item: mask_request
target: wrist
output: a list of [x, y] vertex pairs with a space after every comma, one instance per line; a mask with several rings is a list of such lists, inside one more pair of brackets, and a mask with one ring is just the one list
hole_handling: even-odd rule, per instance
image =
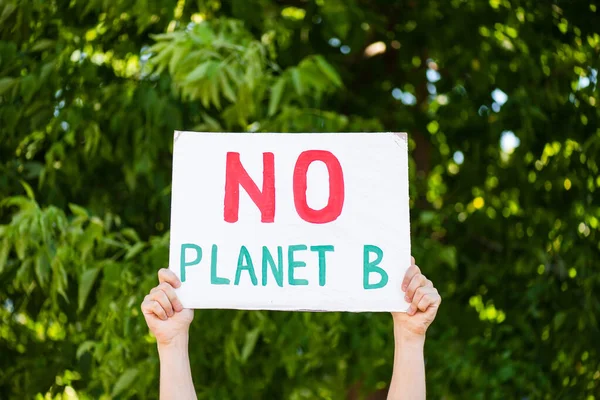
[[420, 347], [424, 347], [426, 337], [425, 332], [414, 332], [410, 330], [398, 323], [394, 323], [394, 338], [396, 343], [403, 346]]
[[174, 337], [168, 340], [162, 341], [158, 341], [157, 345], [159, 353], [170, 352], [182, 352], [182, 351], [187, 353], [189, 338], [187, 331], [186, 333], [174, 336]]
[[408, 347], [422, 350], [424, 348], [425, 340], [425, 335], [404, 335], [395, 335], [395, 344], [404, 347]]

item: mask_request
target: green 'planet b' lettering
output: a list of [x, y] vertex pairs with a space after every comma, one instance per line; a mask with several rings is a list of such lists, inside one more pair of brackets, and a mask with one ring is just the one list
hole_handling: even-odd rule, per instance
[[279, 287], [283, 287], [283, 253], [281, 245], [277, 247], [277, 253], [278, 261], [276, 265], [274, 260], [269, 250], [266, 246], [263, 246], [262, 251], [262, 286], [267, 286], [267, 273], [269, 264], [273, 275]]
[[318, 252], [319, 266], [319, 286], [324, 286], [326, 283], [326, 252], [329, 251], [334, 252], [334, 245], [320, 245], [318, 246], [311, 246], [309, 250]]
[[307, 245], [290, 245], [288, 248], [288, 281], [289, 285], [295, 286], [302, 285], [308, 285], [308, 281], [305, 279], [294, 279], [294, 269], [297, 268], [305, 267], [306, 263], [302, 261], [296, 261], [294, 258], [294, 252], [307, 249]]
[[211, 250], [211, 284], [216, 285], [229, 285], [230, 281], [228, 278], [218, 277], [217, 274], [217, 259], [218, 249], [217, 245], [213, 244]]
[[[202, 249], [198, 245], [187, 243], [181, 245], [180, 260], [180, 268], [181, 282], [185, 282], [186, 278], [186, 267], [199, 264], [202, 258]], [[196, 258], [192, 261], [186, 263], [186, 249], [192, 249], [196, 251]]]
[[239, 285], [239, 283], [242, 271], [247, 270], [253, 285], [256, 286], [258, 282], [255, 272], [251, 257], [246, 247], [245, 246], [241, 246], [237, 264], [236, 276], [235, 277], [234, 285]]
[[[372, 245], [365, 245], [363, 253], [363, 264], [364, 268], [363, 279], [363, 285], [364, 289], [378, 289], [383, 287], [387, 284], [388, 280], [388, 275], [385, 270], [378, 266], [382, 260], [383, 256], [383, 251], [379, 247]], [[377, 273], [382, 277], [378, 283], [372, 284], [369, 283], [369, 273]], [[371, 252], [376, 254], [376, 259], [373, 261], [369, 261]]]

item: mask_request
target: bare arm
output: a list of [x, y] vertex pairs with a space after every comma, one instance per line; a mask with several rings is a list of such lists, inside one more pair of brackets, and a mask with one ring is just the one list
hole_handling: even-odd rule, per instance
[[192, 378], [188, 353], [188, 336], [167, 345], [158, 345], [160, 364], [160, 400], [197, 400]]
[[171, 270], [161, 269], [158, 274], [160, 283], [146, 296], [141, 306], [145, 318], [150, 330], [156, 338], [160, 363], [160, 400], [196, 400], [197, 398], [193, 384], [188, 353], [189, 326], [193, 318], [193, 310], [184, 309], [175, 292], [174, 288], [179, 287], [181, 283], [178, 278]]
[[396, 334], [399, 329], [395, 327], [395, 343], [393, 372], [390, 387], [388, 394], [388, 400], [397, 400], [401, 399], [414, 400], [426, 399], [426, 390], [424, 360], [423, 350], [424, 346], [424, 336], [422, 340], [403, 337]]
[[423, 275], [412, 258], [412, 264], [407, 271], [401, 288], [405, 293], [405, 300], [411, 304], [406, 313], [393, 313], [395, 346], [394, 355], [393, 373], [387, 400], [426, 400], [425, 368], [423, 351], [424, 347], [426, 330], [433, 321], [442, 299], [431, 282]]

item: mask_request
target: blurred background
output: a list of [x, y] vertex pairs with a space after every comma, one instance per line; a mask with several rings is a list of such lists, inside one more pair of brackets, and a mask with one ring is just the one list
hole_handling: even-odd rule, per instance
[[[1, 0], [0, 9], [0, 399], [157, 399], [158, 363], [155, 345], [138, 307], [168, 259], [172, 141], [174, 130], [265, 132], [400, 131], [409, 132], [413, 253], [422, 269], [438, 285], [444, 301], [426, 343], [428, 396], [434, 399], [600, 399], [600, 172], [600, 146], [598, 72], [600, 60], [600, 3], [593, 1], [475, 0], [196, 0]], [[383, 314], [200, 311], [191, 327], [190, 353], [199, 399], [384, 399], [393, 357], [391, 316]]]

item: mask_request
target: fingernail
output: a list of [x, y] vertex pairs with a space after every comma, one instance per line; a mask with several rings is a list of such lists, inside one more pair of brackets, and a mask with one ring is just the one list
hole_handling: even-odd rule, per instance
[[408, 296], [407, 294], [404, 299], [405, 299], [406, 302], [410, 302], [411, 301], [409, 297]]
[[411, 305], [409, 308], [407, 313], [412, 316], [413, 315], [415, 311], [413, 306]]
[[406, 291], [407, 289], [407, 285], [403, 285], [402, 288], [403, 291]]

